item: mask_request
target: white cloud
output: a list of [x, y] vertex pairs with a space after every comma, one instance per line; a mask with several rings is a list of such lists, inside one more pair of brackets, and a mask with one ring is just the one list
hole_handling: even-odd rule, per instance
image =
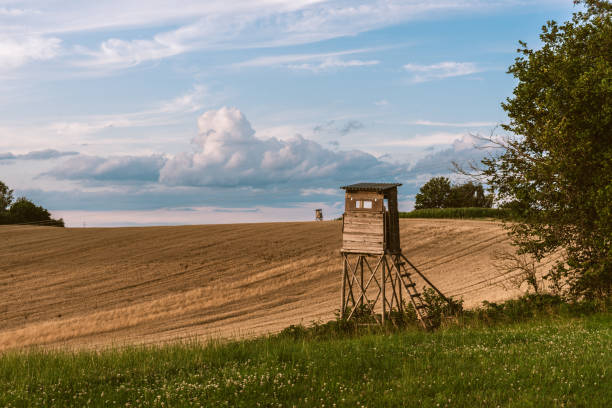
[[375, 105], [381, 107], [389, 105], [389, 102], [387, 100], [383, 99], [374, 102]]
[[288, 68], [292, 69], [301, 70], [308, 70], [314, 72], [318, 72], [330, 69], [339, 68], [355, 67], [364, 66], [370, 66], [379, 64], [379, 60], [359, 60], [355, 59], [351, 60], [343, 60], [335, 58], [327, 58], [317, 64], [296, 64], [288, 65]]
[[484, 140], [470, 134], [466, 134], [453, 140], [450, 147], [430, 154], [417, 161], [414, 166], [410, 169], [410, 173], [418, 180], [430, 175], [441, 174], [449, 175], [454, 173], [452, 162], [465, 166], [471, 163], [478, 164], [484, 157], [493, 152], [492, 146]]
[[373, 48], [371, 49], [357, 49], [326, 53], [298, 54], [290, 54], [260, 57], [238, 63], [232, 64], [232, 67], [238, 68], [249, 67], [282, 67], [299, 70], [308, 70], [317, 72], [329, 69], [376, 65], [380, 62], [377, 60], [368, 60], [352, 59], [346, 60], [339, 57], [344, 56], [372, 52], [381, 48]]
[[31, 61], [52, 59], [59, 54], [61, 40], [57, 38], [48, 38], [40, 36], [3, 36], [0, 30], [0, 71], [4, 71], [17, 68]]
[[295, 183], [307, 184], [315, 182], [361, 179], [366, 171], [369, 178], [380, 179], [392, 179], [402, 171], [402, 167], [381, 161], [369, 154], [359, 151], [338, 152], [323, 148], [320, 144], [297, 135], [287, 140], [272, 138], [264, 140], [257, 138], [248, 120], [237, 108], [224, 108], [204, 113], [198, 120], [199, 134], [193, 141], [196, 151], [192, 153], [180, 153], [165, 164], [160, 173], [160, 182], [171, 185], [212, 186], [262, 186], [274, 184]]
[[342, 136], [344, 136], [354, 131], [359, 130], [365, 127], [365, 126], [360, 120], [351, 119], [341, 124], [334, 120], [330, 120], [324, 123], [318, 125], [313, 128], [313, 133], [327, 133], [334, 134], [336, 133]]
[[15, 8], [0, 7], [0, 16], [4, 16], [13, 17], [21, 16], [32, 12], [31, 10]]
[[205, 100], [208, 95], [206, 87], [202, 85], [195, 85], [192, 89], [170, 100], [159, 102], [155, 108], [121, 114], [93, 115], [73, 121], [67, 121], [53, 122], [47, 126], [47, 130], [58, 135], [78, 136], [83, 135], [92, 134], [108, 128], [131, 128], [157, 126], [171, 124], [175, 122], [174, 117], [199, 111], [203, 109], [205, 105]]
[[443, 122], [423, 120], [418, 120], [409, 122], [408, 123], [412, 125], [430, 126], [437, 127], [488, 127], [494, 126], [498, 125], [494, 122], [477, 121], [471, 122]]
[[301, 188], [300, 193], [302, 196], [321, 195], [336, 196], [341, 194], [340, 190], [339, 189], [331, 188], [309, 188], [307, 189], [302, 189]]
[[46, 149], [42, 150], [32, 151], [24, 154], [0, 153], [0, 160], [47, 160], [67, 156], [77, 155], [79, 152], [69, 151], [60, 151], [53, 149]]
[[113, 0], [76, 2], [69, 0], [60, 0], [52, 2], [45, 0], [22, 0], [21, 4], [30, 6], [36, 10], [37, 15], [25, 21], [30, 24], [38, 26], [38, 31], [50, 33], [70, 33], [86, 31], [100, 31], [118, 29], [163, 26], [187, 21], [191, 22], [218, 16], [225, 16], [266, 15], [276, 13], [285, 13], [305, 8], [317, 3], [321, 3], [321, 0], [235, 0], [230, 2], [222, 0], [182, 0], [179, 4], [160, 0], [134, 1]]
[[82, 47], [77, 47], [80, 53], [89, 57], [87, 60], [77, 62], [76, 65], [83, 66], [110, 66], [113, 68], [126, 68], [137, 65], [145, 61], [158, 60], [180, 54], [189, 50], [187, 46], [179, 43], [166, 41], [163, 36], [156, 37], [152, 40], [137, 40], [127, 41], [115, 38], [110, 39], [105, 41], [100, 45], [99, 50], [92, 51]]
[[430, 65], [407, 64], [402, 67], [409, 72], [413, 73], [411, 80], [412, 82], [417, 83], [452, 77], [468, 75], [484, 71], [472, 62], [447, 62], [449, 61]]
[[159, 155], [147, 156], [117, 156], [105, 158], [93, 156], [80, 155], [80, 156], [68, 159], [42, 175], [53, 177], [57, 179], [84, 180], [110, 181], [117, 182], [135, 181], [140, 182], [156, 182], [159, 177], [159, 171], [166, 161], [164, 157]]
[[[49, 36], [54, 38], [68, 33], [85, 32], [113, 33], [120, 29], [129, 34], [135, 29], [146, 29], [155, 33], [145, 38], [109, 35], [96, 46], [82, 45], [70, 49], [81, 57], [72, 63], [91, 69], [118, 69], [130, 67], [148, 61], [155, 61], [195, 50], [212, 49], [238, 49], [297, 45], [353, 35], [406, 21], [453, 12], [482, 12], [515, 6], [523, 2], [516, 0], [503, 1], [467, 0], [432, 1], [422, 0], [344, 0], [334, 1], [312, 0], [279, 0], [237, 1], [211, 0], [207, 1], [189, 0], [181, 1], [180, 5], [154, 0], [145, 2], [112, 0], [74, 2], [66, 0], [51, 2], [40, 0], [25, 0], [21, 9], [3, 8], [0, 14], [0, 34], [25, 36], [35, 32], [42, 38]], [[376, 60], [353, 60], [330, 59], [316, 64], [298, 64], [296, 68], [311, 70], [377, 64]]]
[[207, 95], [207, 90], [205, 86], [201, 85], [195, 85], [193, 89], [167, 102], [163, 102], [159, 108], [160, 112], [170, 113], [183, 112], [195, 112], [201, 110], [203, 107], [204, 99]]
[[449, 145], [453, 144], [455, 140], [460, 139], [467, 135], [463, 133], [435, 132], [430, 134], [420, 135], [407, 139], [393, 140], [382, 141], [376, 145], [379, 146], [396, 146], [419, 147], [425, 147], [439, 145]]

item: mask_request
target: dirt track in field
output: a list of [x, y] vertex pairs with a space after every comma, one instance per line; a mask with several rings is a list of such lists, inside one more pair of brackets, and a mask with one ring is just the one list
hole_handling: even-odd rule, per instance
[[[278, 223], [130, 228], [65, 228], [0, 226], [0, 350], [32, 346], [93, 347], [139, 343], [156, 343], [196, 337], [200, 339], [246, 337], [280, 330], [288, 325], [330, 319], [338, 308], [341, 283], [341, 222]], [[506, 233], [497, 223], [489, 221], [401, 219], [402, 252], [445, 293], [463, 298], [468, 308], [485, 300], [496, 301], [514, 296], [518, 292], [502, 288], [493, 260], [494, 252], [510, 248]]]

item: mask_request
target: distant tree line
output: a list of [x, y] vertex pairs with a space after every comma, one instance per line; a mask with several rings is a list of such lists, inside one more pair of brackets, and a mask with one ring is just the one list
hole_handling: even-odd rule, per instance
[[482, 185], [471, 182], [461, 184], [453, 185], [447, 177], [434, 177], [422, 186], [419, 193], [416, 196], [415, 209], [448, 208], [463, 208], [467, 207], [492, 208], [493, 199], [491, 195], [487, 195]]
[[52, 219], [50, 212], [41, 206], [38, 206], [25, 197], [21, 197], [14, 199], [12, 190], [0, 180], [0, 224], [28, 224], [65, 227], [63, 219]]

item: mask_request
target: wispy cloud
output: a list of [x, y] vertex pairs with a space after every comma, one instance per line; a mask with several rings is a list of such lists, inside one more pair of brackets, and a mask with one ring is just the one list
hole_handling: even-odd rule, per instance
[[118, 156], [106, 158], [82, 155], [70, 159], [60, 164], [42, 175], [49, 176], [59, 179], [86, 180], [93, 181], [132, 182], [157, 182], [160, 170], [166, 162], [166, 158], [160, 155], [146, 156]]
[[410, 177], [414, 177], [418, 179], [425, 175], [428, 176], [438, 174], [452, 175], [454, 172], [453, 162], [466, 166], [470, 163], [479, 163], [483, 158], [492, 153], [492, 146], [486, 142], [470, 134], [466, 134], [453, 140], [450, 147], [432, 153], [418, 160], [410, 170]]
[[20, 16], [31, 13], [34, 11], [28, 9], [14, 8], [0, 7], [0, 16], [15, 17]]
[[[219, 0], [201, 1], [191, 0], [183, 1], [179, 7], [169, 3], [109, 0], [102, 2], [70, 2], [66, 0], [50, 3], [40, 0], [26, 1], [32, 8], [1, 8], [0, 18], [9, 19], [6, 23], [0, 19], [0, 33], [22, 35], [35, 32], [48, 42], [64, 34], [87, 31], [112, 32], [116, 30], [146, 28], [156, 33], [146, 38], [128, 38], [116, 35], [107, 37], [94, 47], [82, 44], [66, 51], [74, 51], [81, 57], [73, 62], [81, 67], [116, 69], [126, 68], [148, 61], [154, 61], [197, 50], [286, 46], [310, 43], [352, 35], [410, 20], [457, 11], [481, 11], [511, 6], [515, 3], [491, 2], [483, 0], [458, 0], [439, 2], [420, 0], [405, 1], [383, 0], [342, 0], [338, 1], [306, 0], [227, 1]], [[343, 66], [374, 65], [376, 60], [329, 60], [326, 66]], [[314, 64], [301, 69], [322, 69]], [[177, 27], [169, 30], [169, 26]]]
[[159, 102], [156, 107], [140, 111], [130, 112], [120, 114], [94, 115], [86, 117], [73, 121], [65, 121], [53, 122], [47, 126], [47, 130], [59, 135], [82, 135], [95, 133], [108, 128], [133, 128], [164, 125], [175, 123], [174, 117], [202, 110], [206, 106], [205, 100], [208, 95], [206, 87], [202, 85], [196, 84], [190, 90], [170, 100]]
[[317, 64], [306, 64], [288, 65], [288, 68], [299, 70], [306, 70], [314, 72], [318, 72], [330, 69], [339, 68], [355, 67], [370, 66], [379, 64], [379, 60], [359, 60], [355, 59], [349, 60], [343, 60], [336, 58], [327, 58]]
[[338, 196], [342, 193], [339, 189], [335, 188], [310, 188], [308, 189], [301, 189], [300, 191], [300, 195], [305, 196], [321, 195], [332, 196]]
[[341, 59], [344, 56], [372, 52], [380, 49], [354, 49], [335, 52], [323, 53], [299, 54], [290, 54], [259, 57], [231, 65], [235, 68], [254, 67], [282, 67], [299, 70], [309, 70], [315, 72], [336, 68], [341, 68], [376, 65], [379, 64], [379, 60], [345, 59]]
[[468, 75], [484, 71], [473, 62], [452, 62], [448, 61], [429, 65], [407, 64], [402, 67], [406, 70], [414, 75], [411, 78], [411, 82], [418, 83], [453, 77]]
[[336, 120], [330, 120], [325, 123], [317, 125], [313, 129], [313, 133], [337, 133], [343, 136], [355, 130], [363, 129], [365, 126], [361, 121], [353, 119], [347, 121], [343, 124], [339, 124]]
[[406, 123], [413, 125], [429, 126], [436, 127], [485, 127], [494, 126], [497, 124], [494, 122], [479, 121], [467, 122], [446, 122], [436, 121], [420, 120], [411, 121]]
[[53, 149], [45, 149], [43, 150], [32, 151], [24, 154], [2, 153], [0, 153], [0, 160], [45, 160], [58, 158], [60, 157], [76, 155], [78, 154], [78, 152], [70, 151], [60, 151]]
[[206, 87], [202, 85], [197, 84], [189, 91], [167, 102], [162, 102], [159, 111], [165, 113], [188, 112], [195, 112], [201, 110], [204, 105], [204, 100], [206, 96], [208, 96]]
[[49, 38], [36, 35], [19, 35], [15, 36], [3, 35], [0, 29], [0, 72], [17, 68], [31, 61], [39, 61], [52, 59], [60, 53], [60, 48], [61, 40], [54, 37]]
[[436, 132], [424, 135], [419, 135], [410, 138], [391, 140], [381, 141], [376, 144], [376, 146], [393, 146], [416, 147], [425, 147], [439, 145], [450, 145], [456, 140], [463, 138], [467, 134], [463, 133]]

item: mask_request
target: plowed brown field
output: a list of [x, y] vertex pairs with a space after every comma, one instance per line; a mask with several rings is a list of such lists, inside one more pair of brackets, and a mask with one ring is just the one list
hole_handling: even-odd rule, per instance
[[[155, 343], [187, 338], [234, 337], [251, 336], [279, 330], [289, 325], [333, 318], [339, 303], [341, 280], [341, 222], [276, 223], [136, 228], [67, 228], [0, 226], [0, 349], [34, 346], [98, 347], [136, 343]], [[460, 220], [401, 220], [401, 235], [403, 251], [445, 294], [463, 297], [466, 307], [477, 305], [483, 300], [497, 301], [517, 294], [496, 284], [502, 279], [493, 265], [493, 253], [510, 247], [503, 229], [496, 222]]]

